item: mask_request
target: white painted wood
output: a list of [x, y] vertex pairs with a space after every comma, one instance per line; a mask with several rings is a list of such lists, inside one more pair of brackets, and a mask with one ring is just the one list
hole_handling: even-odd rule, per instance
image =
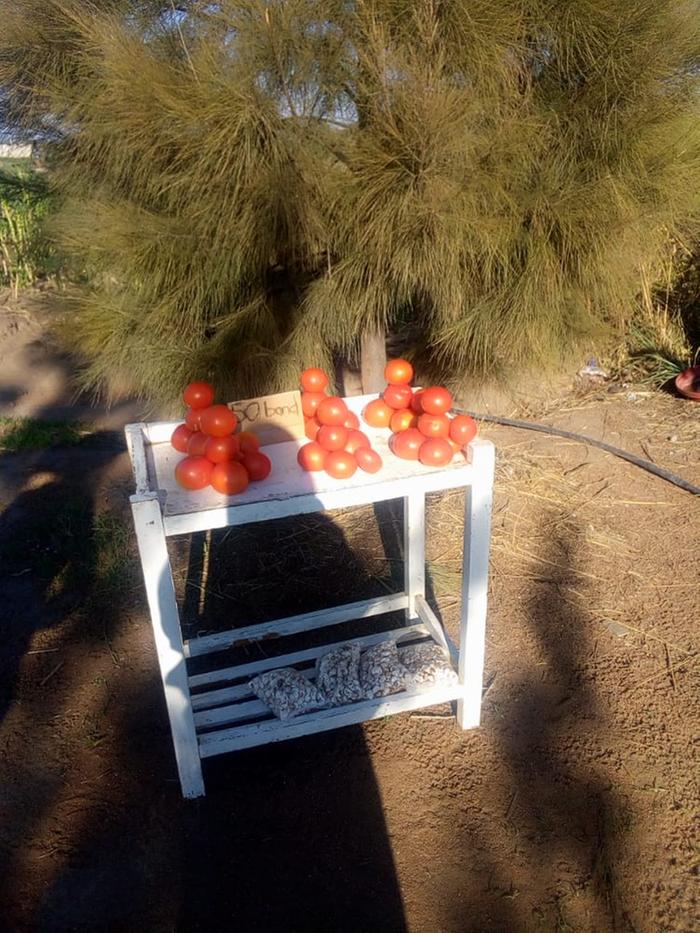
[[125, 429], [125, 435], [128, 452], [131, 460], [137, 495], [143, 494], [149, 491], [149, 476], [144, 439], [147, 428], [147, 424], [140, 423], [127, 425]]
[[234, 723], [257, 718], [270, 716], [270, 709], [266, 704], [257, 699], [253, 699], [226, 706], [194, 713], [195, 725], [198, 731], [215, 726], [229, 725]]
[[224, 632], [201, 636], [185, 642], [185, 656], [188, 658], [243, 645], [264, 638], [284, 637], [306, 631], [403, 609], [408, 605], [408, 597], [404, 594], [396, 594], [356, 602], [333, 608], [316, 611], [282, 619], [238, 628]]
[[414, 489], [403, 499], [404, 505], [404, 568], [405, 590], [408, 595], [408, 605], [406, 611], [406, 621], [417, 618], [416, 597], [424, 595], [425, 591], [425, 495], [423, 489]]
[[227, 752], [330, 730], [343, 726], [366, 721], [455, 700], [461, 693], [458, 685], [439, 687], [429, 691], [407, 691], [391, 696], [365, 701], [347, 706], [321, 710], [293, 718], [283, 722], [276, 719], [207, 733], [199, 737], [200, 755], [204, 758]]
[[459, 658], [459, 650], [442, 626], [431, 608], [423, 596], [416, 596], [416, 608], [418, 616], [428, 629], [434, 640], [449, 653], [451, 661], [456, 665]]
[[364, 647], [394, 638], [398, 641], [403, 641], [428, 634], [427, 628], [421, 623], [356, 638], [348, 639], [292, 653], [265, 658], [235, 666], [224, 668], [190, 676], [189, 684], [192, 689], [214, 683], [239, 679], [267, 670], [295, 665], [307, 661], [315, 660], [319, 655], [352, 641]]
[[190, 798], [201, 796], [205, 793], [191, 704], [179, 617], [159, 501], [155, 493], [148, 498], [144, 497], [131, 503], [159, 665], [183, 797]]
[[463, 692], [457, 707], [457, 723], [464, 729], [478, 726], [480, 721], [485, 647], [485, 631], [487, 608], [490, 531], [495, 452], [490, 442], [477, 439], [468, 446], [474, 472], [472, 484], [466, 491], [465, 516], [465, 538], [464, 542], [459, 664], [459, 679]]

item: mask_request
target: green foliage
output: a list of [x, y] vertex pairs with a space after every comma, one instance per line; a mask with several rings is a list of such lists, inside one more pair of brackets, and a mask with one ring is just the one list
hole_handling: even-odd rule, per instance
[[414, 348], [447, 376], [494, 374], [516, 366], [550, 362], [624, 316], [639, 288], [639, 269], [658, 258], [668, 235], [697, 212], [700, 187], [700, 126], [697, 116], [700, 34], [697, 0], [336, 0], [223, 0], [216, 4], [113, 0], [1, 0], [0, 77], [12, 117], [56, 134], [56, 183], [66, 200], [54, 230], [63, 247], [80, 256], [97, 284], [71, 317], [71, 338], [89, 358], [84, 381], [95, 388], [106, 383], [168, 399], [191, 376], [207, 376], [231, 396], [289, 386], [303, 364], [327, 364], [331, 352], [353, 353], [364, 329], [402, 326], [419, 337]]
[[29, 167], [23, 163], [0, 159], [0, 283], [10, 286], [16, 294], [19, 288], [34, 284], [39, 276], [46, 273], [51, 267], [50, 251], [43, 234], [42, 223], [50, 208], [50, 196], [46, 182]]
[[43, 449], [58, 445], [74, 445], [80, 443], [84, 435], [84, 426], [78, 423], [65, 421], [50, 421], [28, 418], [0, 417], [0, 449], [4, 452], [15, 452], [34, 449]]

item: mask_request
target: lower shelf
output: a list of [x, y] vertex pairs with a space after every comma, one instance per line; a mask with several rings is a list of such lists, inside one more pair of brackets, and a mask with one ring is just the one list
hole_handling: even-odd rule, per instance
[[282, 721], [274, 717], [266, 706], [252, 695], [247, 679], [262, 670], [293, 666], [310, 679], [315, 679], [315, 658], [338, 645], [352, 643], [367, 647], [392, 638], [401, 644], [436, 641], [425, 624], [419, 623], [388, 631], [350, 639], [289, 654], [251, 662], [227, 669], [227, 680], [243, 681], [224, 688], [192, 695], [192, 702], [201, 758], [323, 731], [458, 699], [464, 690], [458, 685], [443, 685], [417, 690], [406, 690], [389, 696], [358, 702], [347, 706], [324, 709]]
[[204, 734], [199, 737], [200, 756], [204, 758], [227, 752], [330, 730], [340, 727], [456, 700], [463, 694], [463, 689], [458, 684], [419, 691], [405, 691], [385, 697], [364, 701], [347, 706], [321, 710], [284, 721], [270, 719]]

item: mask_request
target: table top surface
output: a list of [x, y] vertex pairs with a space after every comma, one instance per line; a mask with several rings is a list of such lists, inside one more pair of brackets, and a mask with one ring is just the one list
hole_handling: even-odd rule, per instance
[[230, 497], [220, 494], [210, 487], [196, 491], [185, 490], [177, 484], [174, 475], [175, 466], [184, 455], [174, 450], [168, 440], [156, 443], [146, 443], [145, 449], [150, 490], [160, 490], [163, 516], [180, 515], [224, 507], [228, 508], [261, 502], [361, 488], [405, 481], [410, 486], [420, 483], [420, 478], [424, 478], [428, 487], [432, 476], [460, 470], [462, 475], [454, 477], [454, 485], [467, 484], [470, 467], [465, 453], [456, 453], [451, 463], [444, 467], [427, 467], [417, 461], [409, 461], [398, 458], [389, 450], [388, 443], [391, 434], [390, 430], [370, 427], [362, 421], [361, 411], [373, 396], [347, 397], [348, 407], [360, 417], [360, 428], [368, 437], [374, 450], [382, 457], [383, 465], [379, 472], [372, 474], [359, 470], [349, 479], [339, 480], [332, 478], [325, 472], [305, 472], [297, 463], [298, 450], [307, 440], [292, 440], [260, 448], [272, 460], [272, 472], [264, 481], [251, 483], [245, 492]]

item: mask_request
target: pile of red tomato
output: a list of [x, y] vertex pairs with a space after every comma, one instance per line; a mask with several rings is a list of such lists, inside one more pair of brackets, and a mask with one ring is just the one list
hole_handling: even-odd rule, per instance
[[411, 363], [401, 359], [390, 360], [385, 369], [385, 377], [388, 384], [382, 396], [370, 402], [363, 411], [363, 419], [373, 427], [389, 428], [393, 432], [389, 444], [393, 453], [402, 459], [417, 460], [427, 466], [445, 466], [451, 462], [455, 453], [462, 450], [477, 433], [477, 423], [468, 415], [458, 415], [447, 417], [453, 402], [451, 393], [445, 387], [435, 386], [414, 391], [410, 385], [413, 374]]
[[302, 408], [305, 418], [305, 432], [310, 442], [300, 448], [297, 459], [300, 466], [307, 471], [323, 471], [338, 479], [347, 479], [355, 473], [358, 467], [368, 473], [375, 473], [382, 468], [382, 460], [378, 453], [372, 449], [369, 438], [359, 430], [360, 424], [356, 415], [348, 409], [343, 399], [327, 395], [328, 378], [324, 372], [317, 368], [309, 368], [301, 374]]
[[271, 460], [259, 450], [259, 439], [250, 432], [235, 433], [238, 423], [237, 416], [225, 404], [214, 404], [214, 390], [207, 382], [193, 382], [186, 387], [182, 397], [188, 407], [184, 422], [175, 429], [171, 437], [171, 444], [177, 451], [187, 454], [175, 467], [175, 477], [180, 486], [190, 490], [199, 490], [210, 485], [217, 491], [226, 495], [234, 495], [243, 492], [251, 481], [264, 480], [271, 472]]

